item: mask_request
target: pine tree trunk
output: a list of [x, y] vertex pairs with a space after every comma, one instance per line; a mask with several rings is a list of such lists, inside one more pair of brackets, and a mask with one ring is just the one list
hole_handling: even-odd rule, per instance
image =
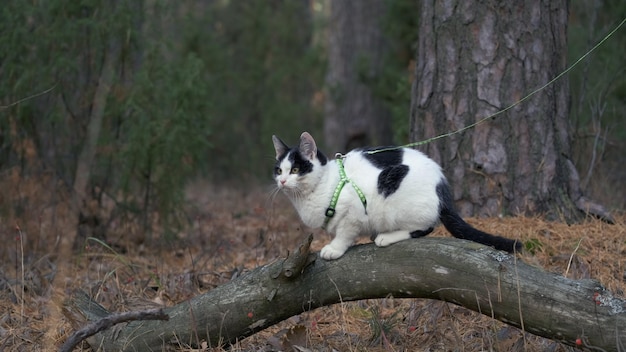
[[327, 91], [325, 106], [325, 139], [329, 152], [346, 152], [356, 147], [367, 145], [384, 145], [391, 143], [391, 114], [380, 99], [376, 99], [373, 94], [372, 83], [381, 71], [387, 43], [382, 32], [381, 24], [386, 6], [384, 1], [372, 0], [347, 0], [330, 2], [331, 9], [328, 52], [328, 70], [326, 79]]
[[[566, 0], [545, 2], [453, 1], [444, 4], [427, 1], [421, 2], [418, 53], [411, 108], [411, 138], [420, 141], [470, 125], [507, 107], [548, 82], [566, 69], [568, 4]], [[423, 150], [441, 164], [452, 185], [454, 197], [463, 215], [491, 216], [521, 214], [546, 214], [550, 217], [571, 220], [581, 216], [581, 210], [611, 219], [604, 209], [588, 201], [581, 193], [578, 174], [570, 158], [569, 95], [569, 79], [565, 76], [510, 110], [467, 131], [424, 145]]]

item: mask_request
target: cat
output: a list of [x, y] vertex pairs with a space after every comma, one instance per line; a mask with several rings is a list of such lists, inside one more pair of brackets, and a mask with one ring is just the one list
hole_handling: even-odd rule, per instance
[[[424, 154], [414, 149], [397, 147], [355, 149], [343, 156], [338, 154], [336, 160], [330, 160], [319, 150], [313, 137], [307, 132], [302, 132], [298, 146], [290, 147], [277, 137], [272, 135], [276, 156], [274, 176], [278, 190], [282, 191], [291, 201], [305, 225], [314, 228], [323, 227], [334, 236], [331, 242], [322, 248], [319, 255], [328, 261], [341, 257], [360, 235], [371, 235], [377, 247], [385, 247], [397, 242], [428, 235], [440, 221], [454, 237], [470, 240], [509, 252], [520, 251], [521, 242], [489, 234], [474, 228], [462, 219], [453, 206], [453, 200], [448, 184], [440, 166]], [[347, 178], [343, 189], [336, 188], [342, 179], [341, 170]]]

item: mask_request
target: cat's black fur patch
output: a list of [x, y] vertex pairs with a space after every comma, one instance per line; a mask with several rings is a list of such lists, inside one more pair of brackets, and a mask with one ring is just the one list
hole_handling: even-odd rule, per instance
[[425, 230], [418, 230], [411, 232], [410, 233], [411, 237], [413, 238], [417, 238], [425, 236], [431, 233], [434, 229], [435, 228], [431, 227]]
[[289, 157], [289, 160], [292, 164], [292, 168], [297, 167], [299, 170], [298, 174], [303, 175], [311, 172], [313, 168], [313, 164], [308, 160], [303, 157], [302, 156], [299, 151], [295, 151], [291, 153], [290, 153], [288, 159]]
[[450, 192], [449, 185], [445, 180], [441, 180], [436, 187], [436, 192], [438, 196], [440, 202], [439, 206], [440, 214], [443, 208], [453, 208], [453, 198]]
[[437, 186], [436, 191], [440, 202], [439, 206], [440, 214], [440, 220], [448, 231], [455, 237], [469, 240], [509, 252], [521, 251], [521, 243], [517, 241], [486, 233], [471, 226], [461, 218], [454, 207], [453, 198], [448, 185], [444, 178]]
[[380, 147], [378, 148], [361, 149], [364, 157], [376, 167], [380, 169], [384, 169], [388, 167], [398, 165], [402, 163], [403, 155], [404, 151], [399, 148], [372, 153], [367, 153], [369, 152], [388, 148], [390, 147]]
[[326, 164], [328, 160], [326, 156], [318, 149], [316, 154], [317, 158], [319, 161], [321, 165], [326, 165]]
[[[308, 160], [301, 155], [297, 148], [291, 148], [286, 152], [282, 155], [281, 155], [277, 161], [276, 166], [274, 173], [276, 174], [276, 170], [278, 166], [287, 156], [288, 160], [292, 163], [292, 168], [298, 168], [299, 170], [298, 174], [303, 175], [311, 172], [313, 168], [313, 164]], [[326, 164], [328, 160], [326, 156], [318, 150], [317, 153], [317, 158], [323, 166]]]
[[380, 174], [378, 178], [378, 192], [384, 196], [387, 197], [397, 191], [402, 181], [409, 172], [409, 166], [402, 164], [396, 165], [385, 168]]

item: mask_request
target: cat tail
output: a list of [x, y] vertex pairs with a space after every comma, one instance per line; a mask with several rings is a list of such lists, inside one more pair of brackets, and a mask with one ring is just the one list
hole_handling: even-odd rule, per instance
[[452, 197], [447, 182], [443, 179], [439, 184], [436, 189], [440, 202], [440, 220], [445, 227], [453, 236], [457, 238], [469, 240], [511, 253], [518, 252], [522, 250], [522, 244], [518, 241], [486, 233], [473, 227], [462, 219], [454, 207]]

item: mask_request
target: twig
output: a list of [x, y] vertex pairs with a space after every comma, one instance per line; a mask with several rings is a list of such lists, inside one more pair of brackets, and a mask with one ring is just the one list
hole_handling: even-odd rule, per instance
[[26, 101], [46, 94], [55, 89], [58, 83], [55, 83], [53, 86], [41, 92], [32, 95], [21, 99], [7, 105], [4, 105], [0, 106], [0, 110], [3, 110], [19, 104]]
[[[588, 168], [587, 173], [583, 182], [583, 189], [587, 187], [591, 179], [593, 171], [596, 165], [597, 153], [598, 145], [601, 139], [602, 129], [602, 122], [601, 120], [604, 114], [606, 107], [606, 102], [603, 104], [600, 102], [603, 97], [599, 96], [596, 102], [591, 102], [590, 106], [592, 122], [595, 134], [592, 149], [592, 153]], [[604, 148], [604, 145], [601, 146]]]
[[569, 259], [568, 262], [565, 273], [564, 272], [564, 277], [567, 277], [569, 271], [575, 254], [579, 248], [584, 237], [581, 237], [576, 246], [574, 250], [571, 254]]
[[140, 311], [136, 311], [117, 313], [112, 314], [102, 318], [74, 332], [60, 348], [59, 352], [71, 352], [76, 345], [85, 339], [99, 332], [107, 329], [119, 323], [137, 320], [169, 320], [169, 315], [167, 315], [161, 307], [156, 309], [152, 309]]
[[21, 290], [20, 294], [21, 304], [20, 317], [22, 324], [25, 316], [24, 312], [25, 312], [25, 284], [24, 261], [24, 250], [23, 235], [21, 229], [17, 223], [16, 225], [16, 229], [18, 232], [20, 248], [21, 268], [21, 277], [20, 286]]
[[310, 245], [313, 239], [313, 235], [311, 233], [307, 239], [302, 242], [297, 250], [286, 258], [283, 263], [282, 268], [282, 274], [287, 278], [292, 279], [300, 275], [302, 271], [310, 262]]

